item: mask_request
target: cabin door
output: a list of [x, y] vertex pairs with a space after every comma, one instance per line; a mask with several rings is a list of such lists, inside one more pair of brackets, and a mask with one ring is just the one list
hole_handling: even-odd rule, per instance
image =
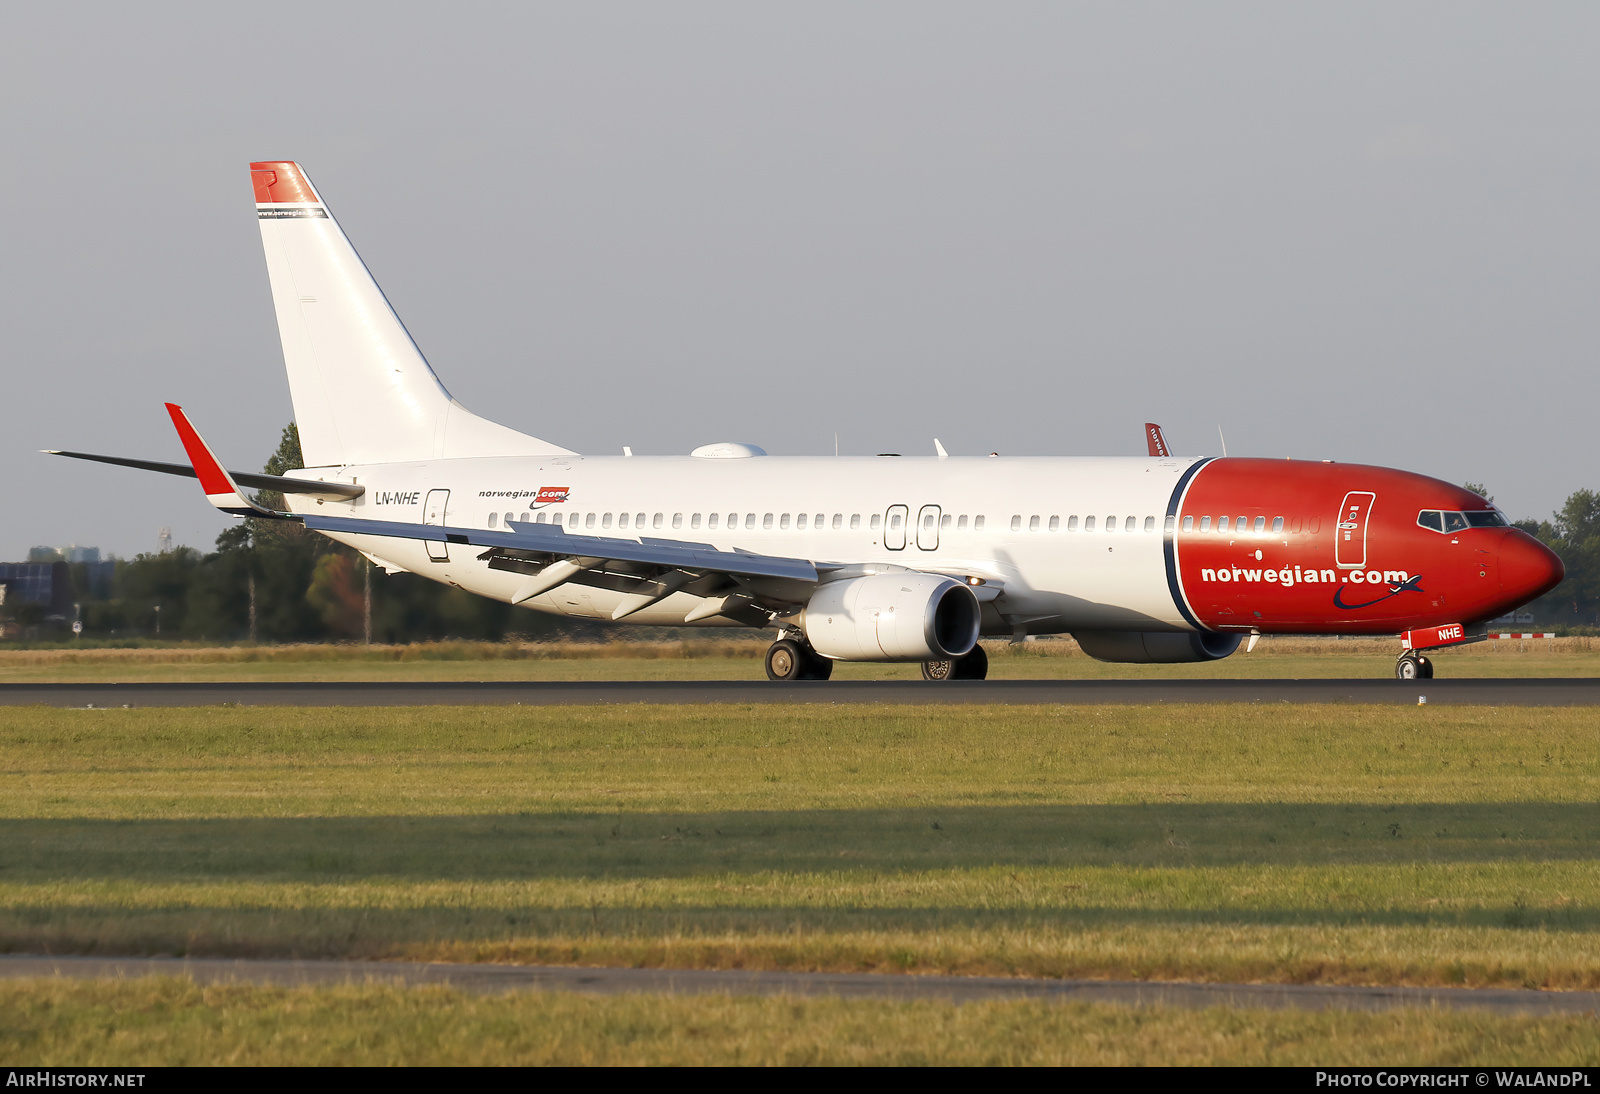
[[[425, 499], [424, 512], [424, 524], [438, 526], [445, 525], [449, 493], [449, 489], [435, 489], [428, 492]], [[437, 562], [448, 562], [448, 545], [442, 539], [438, 541], [430, 540], [425, 541], [429, 560]]]
[[1336, 525], [1336, 562], [1339, 568], [1352, 569], [1364, 567], [1366, 563], [1366, 547], [1367, 529], [1375, 494], [1371, 492], [1350, 492], [1345, 496]]

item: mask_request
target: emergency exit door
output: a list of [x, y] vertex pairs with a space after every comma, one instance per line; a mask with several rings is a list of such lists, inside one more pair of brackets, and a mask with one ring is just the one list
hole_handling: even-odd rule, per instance
[[885, 516], [884, 545], [889, 550], [900, 550], [905, 548], [907, 541], [908, 506], [901, 504], [889, 507]]
[[926, 505], [921, 508], [917, 523], [916, 540], [918, 548], [927, 551], [937, 550], [939, 545], [941, 508], [936, 505]]
[[1376, 494], [1369, 492], [1350, 492], [1345, 496], [1336, 525], [1336, 565], [1347, 570], [1366, 566], [1366, 544], [1368, 523]]
[[[428, 492], [425, 499], [423, 524], [441, 526], [445, 525], [449, 493], [449, 489], [436, 489]], [[439, 562], [448, 562], [448, 547], [444, 539], [425, 541], [429, 560]]]

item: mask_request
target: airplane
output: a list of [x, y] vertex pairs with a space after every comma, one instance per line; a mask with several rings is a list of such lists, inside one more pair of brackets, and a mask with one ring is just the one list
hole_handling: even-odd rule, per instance
[[[269, 160], [250, 164], [260, 230], [305, 467], [280, 477], [228, 472], [179, 407], [166, 404], [190, 462], [177, 464], [59, 451], [54, 454], [196, 477], [212, 505], [235, 516], [296, 521], [360, 552], [388, 573], [411, 572], [502, 601], [563, 617], [654, 625], [775, 629], [765, 666], [770, 680], [827, 680], [836, 661], [921, 663], [927, 680], [984, 679], [988, 662], [979, 638], [1071, 634], [1088, 656], [1114, 662], [1173, 663], [1217, 661], [1264, 635], [1403, 635], [1395, 676], [1407, 680], [1433, 676], [1425, 651], [1483, 639], [1489, 621], [1551, 590], [1565, 575], [1559, 558], [1477, 494], [1433, 478], [1377, 466], [1277, 459], [1173, 456], [1158, 425], [1146, 423], [1147, 457], [952, 457], [936, 439], [933, 457], [774, 457], [748, 442], [714, 441], [681, 456], [585, 455], [479, 417], [449, 396], [299, 163]], [[286, 508], [272, 511], [246, 495], [244, 488], [279, 490]]]

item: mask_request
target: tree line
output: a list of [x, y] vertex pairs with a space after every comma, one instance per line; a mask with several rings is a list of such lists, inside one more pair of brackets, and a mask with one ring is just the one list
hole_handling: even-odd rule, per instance
[[[510, 632], [533, 635], [604, 633], [601, 625], [559, 619], [481, 597], [411, 574], [382, 575], [358, 552], [292, 522], [246, 519], [221, 533], [209, 554], [187, 547], [116, 561], [109, 585], [92, 580], [87, 565], [68, 565], [74, 603], [86, 639], [99, 641], [158, 637], [175, 640], [279, 642], [361, 640], [395, 643], [447, 638], [499, 641]], [[1553, 549], [1566, 564], [1566, 580], [1532, 607], [1540, 627], [1585, 628], [1600, 624], [1600, 492], [1578, 489], [1549, 520], [1525, 519], [1513, 523]], [[38, 605], [7, 605], [6, 612], [26, 636], [41, 637], [66, 628], [72, 619], [47, 620]], [[303, 467], [297, 427], [291, 422], [263, 470], [272, 476]], [[256, 498], [266, 508], [282, 508], [282, 496], [265, 491]], [[1467, 488], [1493, 502], [1484, 486], [1468, 482]]]

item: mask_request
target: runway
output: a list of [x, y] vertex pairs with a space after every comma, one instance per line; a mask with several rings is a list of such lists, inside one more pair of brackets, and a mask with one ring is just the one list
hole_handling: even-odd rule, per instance
[[606, 994], [653, 992], [684, 994], [780, 995], [966, 1001], [1016, 999], [1191, 1008], [1225, 1006], [1268, 1009], [1381, 1011], [1404, 1007], [1486, 1011], [1501, 1014], [1600, 1013], [1600, 992], [1549, 992], [1532, 990], [1108, 981], [876, 974], [811, 973], [331, 961], [66, 957], [0, 955], [0, 978], [59, 977], [78, 979], [120, 979], [159, 975], [188, 977], [201, 984], [238, 983], [290, 986], [381, 983], [405, 986], [440, 985], [475, 993], [550, 990]]
[[577, 682], [299, 682], [0, 684], [0, 704], [87, 708], [206, 706], [354, 706], [762, 703], [1011, 704], [1309, 703], [1462, 704], [1497, 706], [1590, 706], [1600, 704], [1600, 678], [1494, 679], [1403, 681], [1384, 679], [1063, 680], [921, 681], [838, 681], [783, 684], [761, 681]]

